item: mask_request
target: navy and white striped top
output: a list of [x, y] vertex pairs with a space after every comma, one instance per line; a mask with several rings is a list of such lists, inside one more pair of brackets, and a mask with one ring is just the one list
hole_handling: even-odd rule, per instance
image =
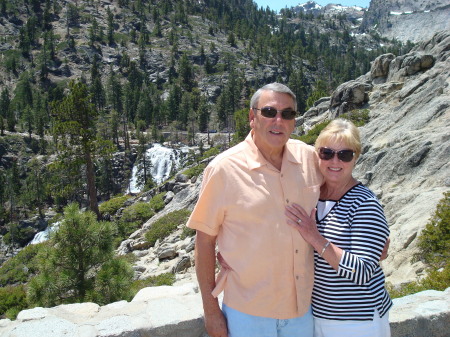
[[331, 242], [344, 250], [337, 272], [315, 251], [315, 279], [312, 300], [313, 316], [333, 320], [372, 320], [376, 308], [381, 318], [391, 308], [392, 302], [384, 286], [385, 279], [379, 261], [385, 242], [389, 235], [389, 230], [382, 207], [373, 192], [360, 183], [349, 190], [330, 210], [317, 224], [320, 233]]

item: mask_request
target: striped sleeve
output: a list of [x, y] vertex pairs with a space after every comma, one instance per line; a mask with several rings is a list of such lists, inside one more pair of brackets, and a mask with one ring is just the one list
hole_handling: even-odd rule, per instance
[[378, 267], [381, 254], [385, 243], [389, 234], [389, 230], [382, 207], [375, 198], [364, 199], [355, 210], [351, 224], [351, 233], [349, 249], [345, 249], [339, 265], [338, 275], [342, 277], [350, 280], [354, 283], [360, 285], [366, 284], [373, 276]]

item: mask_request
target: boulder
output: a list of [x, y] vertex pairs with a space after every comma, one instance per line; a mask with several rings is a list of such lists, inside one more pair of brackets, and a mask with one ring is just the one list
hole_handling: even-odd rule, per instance
[[[380, 78], [385, 81], [386, 78], [389, 72], [389, 66], [391, 62], [395, 57], [394, 55], [390, 53], [391, 54], [385, 54], [378, 57], [373, 61], [370, 72], [373, 81], [374, 81]], [[378, 80], [377, 82], [381, 83], [383, 82]]]
[[425, 291], [401, 298], [393, 299], [394, 306], [390, 313], [390, 321], [392, 337], [421, 337], [425, 336], [432, 337], [444, 337], [448, 336], [448, 324], [450, 320], [450, 287], [447, 290], [442, 292], [433, 290], [429, 290]]
[[334, 116], [338, 116], [349, 111], [360, 108], [369, 100], [368, 92], [371, 87], [372, 86], [365, 83], [357, 81], [350, 81], [340, 85], [333, 93], [331, 97], [330, 108], [331, 111]]

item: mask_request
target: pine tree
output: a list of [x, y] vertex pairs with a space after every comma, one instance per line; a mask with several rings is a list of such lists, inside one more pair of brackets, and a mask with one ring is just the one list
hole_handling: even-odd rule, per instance
[[123, 111], [122, 91], [122, 87], [118, 78], [115, 72], [111, 69], [110, 73], [110, 77], [109, 77], [107, 86], [108, 88], [108, 92], [107, 99], [108, 97], [108, 102], [111, 106], [112, 109], [120, 113]]
[[148, 159], [146, 155], [147, 146], [148, 142], [148, 138], [144, 132], [138, 132], [137, 137], [139, 142], [137, 150], [137, 155], [136, 162], [138, 163], [137, 168], [138, 168], [137, 173], [137, 185], [141, 186], [145, 189], [150, 189], [155, 186], [151, 172], [152, 168], [152, 164]]
[[13, 122], [11, 126], [11, 121], [7, 120], [10, 118], [10, 98], [8, 88], [4, 87], [0, 95], [0, 107], [1, 129], [1, 135], [3, 136], [5, 128], [6, 128], [6, 120], [8, 124], [8, 129], [14, 131], [14, 127], [15, 123], [14, 124]]
[[194, 72], [193, 67], [191, 63], [186, 54], [184, 52], [179, 61], [178, 74], [181, 87], [187, 91], [191, 91], [195, 85], [194, 80]]
[[28, 167], [28, 173], [23, 185], [22, 189], [21, 198], [28, 208], [32, 208], [37, 207], [40, 218], [44, 217], [43, 211], [44, 201], [47, 195], [47, 173], [46, 168], [43, 164], [41, 160], [37, 158], [33, 158], [27, 165]]
[[92, 97], [93, 102], [98, 109], [103, 109], [105, 102], [105, 96], [103, 87], [101, 79], [101, 75], [99, 67], [99, 62], [97, 54], [95, 53], [93, 63], [91, 69], [91, 81], [90, 90]]
[[107, 11], [107, 37], [108, 43], [110, 46], [114, 44], [114, 17], [111, 11], [108, 6]]
[[29, 135], [29, 139], [31, 142], [32, 137], [32, 133], [34, 129], [34, 118], [32, 110], [30, 106], [26, 106], [23, 113], [23, 118], [25, 123], [26, 131], [27, 131]]
[[96, 107], [90, 102], [91, 98], [86, 85], [80, 82], [73, 82], [69, 85], [70, 93], [61, 102], [53, 105], [52, 113], [55, 115], [54, 131], [54, 137], [62, 139], [57, 143], [61, 163], [65, 161], [81, 164], [85, 167], [86, 182], [90, 208], [100, 218], [100, 214], [98, 208], [97, 195], [95, 183], [95, 175], [93, 159], [95, 152], [97, 137], [96, 139], [95, 123], [97, 112]]
[[233, 140], [237, 143], [245, 139], [245, 138], [248, 134], [250, 131], [249, 116], [249, 112], [247, 108], [242, 109], [238, 110], [234, 113], [234, 119], [236, 127], [235, 128], [235, 132], [233, 136]]
[[7, 199], [7, 193], [6, 182], [7, 184], [6, 174], [5, 170], [2, 168], [0, 168], [0, 221], [2, 221], [2, 222], [6, 220], [5, 217], [6, 214], [5, 203]]
[[198, 128], [200, 132], [205, 132], [208, 130], [209, 116], [209, 110], [206, 98], [202, 96], [200, 100], [199, 106], [198, 109]]
[[104, 304], [121, 299], [129, 299], [130, 295], [129, 284], [132, 280], [133, 272], [130, 266], [117, 258], [114, 258], [113, 235], [114, 231], [110, 223], [98, 222], [93, 212], [81, 212], [77, 204], [73, 203], [64, 209], [64, 218], [49, 245], [39, 253], [39, 273], [29, 284], [28, 301], [36, 305], [45, 306], [52, 306], [63, 303], [79, 303], [92, 299], [100, 304]]
[[[184, 92], [181, 99], [180, 110], [180, 114], [178, 119], [181, 123], [183, 129], [186, 129], [188, 127], [188, 123], [191, 128], [191, 130], [195, 129], [196, 112], [193, 108], [192, 99], [192, 95], [188, 92]], [[189, 137], [193, 138], [192, 133]], [[192, 130], [191, 133], [193, 132]]]
[[42, 154], [45, 153], [45, 144], [46, 144], [44, 136], [45, 136], [45, 131], [47, 127], [48, 121], [48, 116], [47, 112], [46, 99], [43, 95], [38, 93], [34, 102], [34, 112], [35, 110], [34, 119], [34, 123], [36, 132], [40, 138], [40, 150]]
[[12, 222], [17, 221], [18, 217], [16, 210], [20, 193], [21, 186], [22, 186], [19, 173], [19, 166], [16, 159], [12, 163], [11, 167], [7, 170], [6, 175], [6, 194], [9, 198], [8, 197], [9, 207], [9, 220], [12, 224]]

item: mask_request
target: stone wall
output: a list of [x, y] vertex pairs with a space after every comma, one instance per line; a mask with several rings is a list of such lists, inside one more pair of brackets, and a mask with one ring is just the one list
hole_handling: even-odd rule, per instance
[[[196, 284], [190, 283], [179, 286], [165, 286], [142, 289], [131, 302], [122, 301], [103, 306], [92, 303], [86, 303], [63, 305], [51, 308], [37, 308], [21, 311], [14, 322], [7, 319], [0, 320], [0, 336], [5, 337], [139, 337], [207, 337], [203, 324], [203, 315], [201, 297]], [[450, 288], [443, 292], [429, 290], [417, 294], [394, 300], [394, 306], [390, 313], [390, 318], [392, 330], [392, 337], [443, 337], [448, 336], [448, 324], [450, 320]]]

